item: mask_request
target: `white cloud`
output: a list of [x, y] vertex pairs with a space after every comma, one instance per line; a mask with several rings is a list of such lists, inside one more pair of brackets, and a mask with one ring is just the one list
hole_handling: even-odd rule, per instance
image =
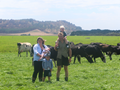
[[38, 20], [52, 20], [65, 20], [69, 21], [74, 24], [78, 25], [84, 28], [84, 29], [99, 28], [119, 28], [119, 26], [118, 24], [120, 20], [119, 18], [120, 14], [120, 0], [0, 0], [0, 18], [3, 19], [17, 19], [32, 18]]
[[23, 8], [21, 7], [27, 7], [25, 8], [29, 7], [29, 8], [33, 6], [35, 6], [32, 8], [37, 7], [56, 7], [56, 6], [65, 8], [66, 6], [69, 7], [84, 7], [82, 6], [86, 7], [90, 6], [105, 5], [109, 5], [120, 4], [120, 1], [118, 0], [108, 0], [110, 1], [106, 0], [4, 0], [0, 1], [0, 7], [17, 7], [15, 8], [19, 7]]

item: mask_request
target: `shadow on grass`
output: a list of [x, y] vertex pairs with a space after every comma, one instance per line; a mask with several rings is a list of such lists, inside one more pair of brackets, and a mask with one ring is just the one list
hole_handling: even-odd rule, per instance
[[27, 80], [33, 80], [30, 78], [23, 78]]
[[7, 86], [5, 87], [11, 87], [13, 85], [11, 84], [4, 84], [3, 87]]
[[88, 77], [86, 76], [81, 77], [84, 79], [88, 79]]
[[52, 81], [46, 81], [46, 83], [52, 83]]
[[26, 86], [26, 84], [19, 83], [17, 84], [15, 85], [17, 86]]
[[8, 74], [13, 74], [13, 72], [11, 71], [9, 72], [5, 72]]

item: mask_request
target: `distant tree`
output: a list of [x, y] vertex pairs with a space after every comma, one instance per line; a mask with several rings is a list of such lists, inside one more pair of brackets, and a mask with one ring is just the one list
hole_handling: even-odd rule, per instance
[[97, 30], [93, 29], [95, 30], [91, 29], [93, 30], [89, 30], [75, 31], [71, 32], [70, 36], [71, 35], [72, 36], [76, 35], [81, 36], [79, 35], [84, 36], [89, 36], [87, 35], [92, 36], [120, 36], [120, 30], [105, 30], [95, 29]]

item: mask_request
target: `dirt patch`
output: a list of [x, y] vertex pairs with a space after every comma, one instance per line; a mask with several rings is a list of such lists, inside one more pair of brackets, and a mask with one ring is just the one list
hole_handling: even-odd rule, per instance
[[55, 35], [56, 37], [56, 34], [50, 33], [46, 33], [37, 29], [27, 32], [23, 33], [0, 33], [0, 35], [4, 36], [5, 35], [21, 35], [26, 34], [26, 35], [30, 34], [32, 36], [40, 36], [38, 35], [43, 36], [48, 36], [46, 35], [50, 36], [51, 34], [51, 36]]

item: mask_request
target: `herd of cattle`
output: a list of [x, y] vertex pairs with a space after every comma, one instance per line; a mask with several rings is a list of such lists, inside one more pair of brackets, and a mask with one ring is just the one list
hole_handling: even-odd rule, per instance
[[[106, 59], [103, 53], [107, 53], [105, 54], [107, 55], [111, 58], [109, 59], [112, 60], [112, 54], [119, 55], [120, 53], [120, 43], [116, 43], [118, 44], [115, 46], [106, 44], [98, 43], [82, 44], [83, 43], [74, 44], [73, 42], [69, 42], [71, 47], [72, 53], [72, 57], [74, 57], [74, 61], [73, 64], [74, 62], [75, 64], [76, 56], [80, 64], [81, 62], [81, 57], [85, 57], [88, 61], [88, 62], [92, 63], [97, 61], [95, 59], [99, 57], [100, 57], [103, 62], [105, 63], [106, 61]], [[21, 57], [21, 52], [26, 52], [26, 56], [28, 56], [28, 52], [30, 52], [30, 56], [33, 57], [33, 52], [34, 54], [33, 50], [33, 46], [35, 46], [30, 44], [31, 43], [25, 42], [23, 43], [17, 43], [18, 49], [18, 56], [20, 55]], [[55, 60], [53, 61], [55, 62], [57, 58], [56, 59], [57, 55], [57, 51], [55, 51], [53, 46], [47, 45], [50, 49], [51, 53], [51, 59]], [[94, 58], [94, 61], [91, 59]]]

